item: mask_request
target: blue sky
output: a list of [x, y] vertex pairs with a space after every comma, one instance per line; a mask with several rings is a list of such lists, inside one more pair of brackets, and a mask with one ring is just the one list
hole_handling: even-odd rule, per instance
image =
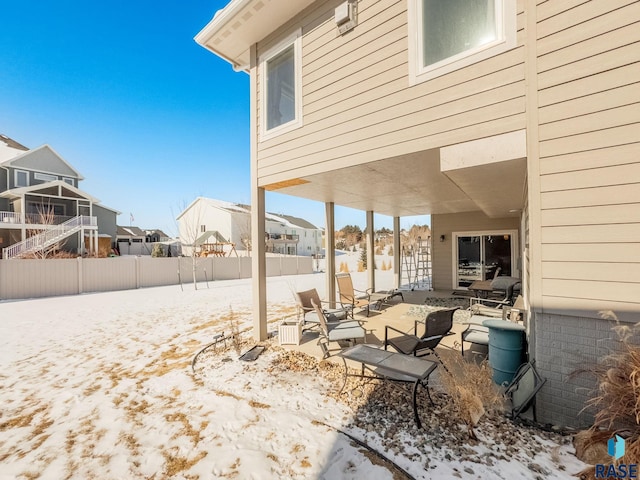
[[[234, 202], [250, 203], [249, 130], [249, 79], [246, 74], [234, 72], [229, 64], [197, 45], [193, 38], [228, 0], [155, 1], [147, 0], [98, 2], [74, 0], [22, 0], [4, 3], [2, 9], [3, 24], [0, 30], [0, 132], [32, 149], [47, 143], [86, 177], [79, 187], [121, 213], [117, 223], [128, 226], [133, 213], [135, 225], [144, 228], [159, 228], [170, 234], [176, 234], [175, 216], [198, 195]], [[273, 193], [267, 193], [267, 210], [302, 217], [319, 226], [324, 226], [324, 204]], [[365, 212], [336, 207], [336, 229], [348, 224], [365, 225]], [[427, 223], [429, 217], [403, 218], [400, 225], [407, 228], [415, 222]], [[392, 218], [376, 215], [376, 227], [392, 227]]]

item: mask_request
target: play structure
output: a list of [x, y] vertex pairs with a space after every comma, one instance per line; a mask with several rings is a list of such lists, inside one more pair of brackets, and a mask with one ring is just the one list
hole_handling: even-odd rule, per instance
[[218, 242], [214, 243], [204, 243], [198, 246], [198, 257], [230, 257], [233, 253], [237, 258], [238, 256], [237, 252], [235, 248], [235, 243], [231, 242]]

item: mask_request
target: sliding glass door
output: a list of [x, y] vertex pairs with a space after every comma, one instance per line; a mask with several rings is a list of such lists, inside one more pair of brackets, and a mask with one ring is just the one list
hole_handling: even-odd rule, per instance
[[475, 280], [491, 280], [497, 275], [514, 276], [515, 258], [515, 254], [517, 247], [517, 236], [515, 231], [454, 233], [454, 266], [455, 272], [454, 277], [455, 283], [454, 288], [468, 288]]

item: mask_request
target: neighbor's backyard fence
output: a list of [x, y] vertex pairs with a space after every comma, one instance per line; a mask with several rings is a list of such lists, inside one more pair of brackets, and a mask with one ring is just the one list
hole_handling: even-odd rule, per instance
[[[20, 259], [0, 260], [0, 299], [18, 299], [77, 294], [87, 292], [113, 291], [167, 285], [177, 285], [180, 277], [182, 284], [193, 283], [193, 259], [189, 257], [157, 258], [130, 256], [109, 258], [45, 259]], [[219, 280], [241, 279], [251, 277], [251, 257], [210, 257], [196, 259], [196, 277], [199, 282]], [[275, 276], [313, 273], [311, 257], [285, 256], [287, 257], [266, 257], [267, 276]]]

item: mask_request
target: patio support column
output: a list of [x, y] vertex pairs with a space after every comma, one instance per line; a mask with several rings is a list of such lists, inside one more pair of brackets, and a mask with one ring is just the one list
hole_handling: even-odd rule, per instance
[[252, 274], [253, 320], [254, 318], [254, 339], [258, 341], [266, 340], [267, 336], [266, 293], [266, 243], [264, 238], [265, 224], [265, 190], [258, 187], [255, 183], [252, 185], [251, 208], [251, 252]]
[[266, 281], [265, 200], [265, 190], [259, 186], [257, 158], [257, 140], [258, 136], [257, 127], [257, 45], [253, 44], [250, 48], [250, 159], [251, 185], [251, 237], [252, 293], [253, 335], [255, 340], [262, 341], [267, 339], [267, 322]]
[[326, 217], [325, 226], [325, 239], [326, 243], [325, 248], [326, 280], [326, 297], [330, 304], [330, 305], [334, 305], [336, 298], [335, 279], [335, 267], [336, 263], [335, 256], [335, 227], [334, 202], [327, 202], [325, 205], [325, 213]]
[[367, 256], [367, 267], [368, 287], [375, 291], [375, 267], [374, 225], [374, 211], [366, 211], [366, 234]]
[[21, 241], [22, 241], [26, 240], [26, 226], [27, 216], [26, 218], [27, 212], [26, 197], [23, 193], [21, 196], [21, 211], [22, 209], [21, 216]]
[[401, 276], [402, 276], [400, 261], [401, 248], [400, 239], [400, 217], [393, 217], [393, 257], [394, 279], [394, 288], [398, 289], [401, 285]]

